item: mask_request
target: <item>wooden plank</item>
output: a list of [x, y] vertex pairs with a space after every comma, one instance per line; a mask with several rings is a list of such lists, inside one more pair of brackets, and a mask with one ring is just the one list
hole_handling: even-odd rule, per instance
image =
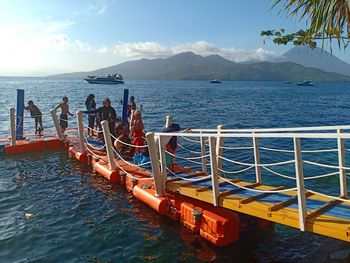
[[311, 211], [307, 216], [307, 218], [311, 218], [321, 214], [327, 211], [333, 207], [339, 204], [341, 202], [338, 200], [333, 200], [329, 202], [323, 205], [323, 206], [318, 209]]
[[[296, 195], [289, 199], [282, 202], [276, 204], [269, 207], [268, 206], [268, 211], [271, 212], [276, 211], [293, 203], [297, 201], [298, 200], [298, 196]], [[307, 198], [313, 194], [309, 192], [306, 192], [305, 195], [306, 199]]]
[[[258, 195], [245, 198], [239, 201], [240, 204], [245, 204], [253, 201], [257, 199], [258, 198], [264, 197], [270, 195], [275, 194], [273, 193], [262, 193], [258, 194]], [[280, 187], [276, 187], [271, 190], [281, 190], [286, 188], [283, 186], [278, 186]]]

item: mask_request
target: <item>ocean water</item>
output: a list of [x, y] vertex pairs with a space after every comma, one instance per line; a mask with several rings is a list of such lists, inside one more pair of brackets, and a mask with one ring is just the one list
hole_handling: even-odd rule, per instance
[[[122, 187], [111, 184], [99, 176], [92, 174], [92, 170], [69, 158], [65, 151], [8, 157], [0, 154], [0, 262], [194, 262], [199, 261], [236, 262], [295, 262], [320, 245], [326, 238], [275, 224], [272, 228], [247, 234], [240, 241], [225, 248], [215, 248], [200, 238], [193, 235], [173, 221], [160, 216], [147, 206], [132, 197], [130, 193]], [[68, 96], [71, 113], [83, 109], [86, 96], [91, 93], [95, 94], [98, 106], [102, 105], [103, 99], [109, 96], [120, 117], [123, 89], [128, 88], [131, 95], [135, 96], [138, 105], [143, 104], [143, 118], [146, 131], [157, 131], [164, 125], [166, 115], [172, 115], [182, 128], [213, 128], [220, 124], [230, 128], [292, 127], [301, 126], [342, 125], [350, 124], [350, 83], [318, 83], [313, 87], [299, 87], [278, 82], [224, 82], [216, 86], [205, 81], [128, 81], [121, 86], [91, 85], [79, 79], [11, 78], [0, 78], [0, 139], [8, 135], [8, 108], [16, 106], [16, 89], [25, 89], [25, 101], [32, 100], [44, 114], [44, 129], [49, 130], [53, 128], [48, 111], [60, 102], [63, 96]], [[320, 189], [328, 188], [329, 193], [338, 194], [337, 178], [329, 178], [306, 185]], [[332, 141], [325, 143], [316, 141], [303, 141], [303, 147], [310, 149], [321, 147], [335, 148], [336, 144]], [[285, 148], [291, 147], [291, 141], [264, 140], [261, 145]], [[333, 162], [337, 156], [330, 154], [325, 155], [315, 154], [307, 158], [314, 161]], [[262, 154], [262, 160], [267, 162], [285, 160], [290, 157], [279, 154]], [[33, 120], [26, 117], [24, 126], [27, 133], [33, 130]], [[251, 156], [244, 152], [233, 156], [243, 161], [251, 160]], [[277, 184], [288, 183], [274, 177], [267, 177], [267, 181]], [[310, 173], [320, 174], [326, 170], [309, 167]], [[246, 145], [251, 143], [243, 140], [227, 143]], [[73, 117], [68, 127], [75, 128], [75, 122]], [[288, 168], [281, 168], [280, 172], [289, 172]], [[230, 170], [230, 166], [226, 164], [225, 169]], [[28, 219], [28, 213], [33, 215]]]

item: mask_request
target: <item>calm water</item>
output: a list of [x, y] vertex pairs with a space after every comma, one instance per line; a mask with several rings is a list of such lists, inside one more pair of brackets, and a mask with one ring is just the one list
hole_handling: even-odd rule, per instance
[[[257, 232], [244, 237], [237, 243], [221, 249], [215, 248], [199, 238], [194, 237], [175, 222], [159, 216], [144, 204], [136, 200], [122, 187], [112, 185], [100, 177], [92, 174], [90, 169], [67, 157], [67, 153], [63, 151], [12, 157], [0, 156], [0, 262], [126, 262], [155, 261], [166, 262], [215, 260], [219, 262], [260, 262], [285, 261], [294, 262], [321, 244], [325, 238], [277, 225], [271, 229]], [[96, 94], [96, 101], [99, 106], [105, 97], [110, 98], [119, 115], [121, 111], [120, 101], [124, 88], [128, 88], [138, 104], [143, 104], [145, 129], [157, 131], [164, 125], [166, 115], [173, 115], [175, 121], [183, 127], [212, 128], [222, 123], [231, 128], [313, 126], [350, 124], [350, 84], [340, 83], [319, 83], [314, 87], [298, 87], [277, 82], [225, 82], [220, 85], [211, 85], [204, 81], [128, 81], [122, 86], [89, 85], [81, 80], [58, 80], [34, 78], [0, 78], [0, 138], [8, 134], [8, 108], [15, 105], [17, 88], [25, 89], [25, 101], [32, 99], [44, 113], [59, 103], [63, 95], [69, 96], [71, 113], [84, 108], [85, 97], [90, 93]], [[324, 188], [337, 182], [336, 178], [310, 184], [310, 186]], [[270, 155], [265, 157], [262, 153], [262, 160], [275, 161], [282, 159], [281, 155]], [[52, 126], [48, 115], [44, 119], [44, 126], [48, 131]], [[33, 120], [25, 119], [25, 131], [31, 130]], [[251, 157], [244, 153], [240, 153], [241, 160]], [[337, 188], [328, 187], [330, 193], [337, 193]], [[334, 161], [335, 156], [327, 155], [327, 160]], [[319, 160], [321, 156], [313, 155], [311, 160]], [[25, 213], [35, 214], [30, 219], [26, 218]], [[284, 142], [282, 146], [291, 147], [290, 142]], [[272, 182], [281, 183], [274, 178], [268, 178]], [[261, 143], [269, 143], [275, 146], [276, 142], [268, 141]], [[72, 119], [69, 127], [75, 127]], [[328, 146], [333, 147], [335, 142], [330, 142]], [[312, 147], [305, 142], [304, 147]]]

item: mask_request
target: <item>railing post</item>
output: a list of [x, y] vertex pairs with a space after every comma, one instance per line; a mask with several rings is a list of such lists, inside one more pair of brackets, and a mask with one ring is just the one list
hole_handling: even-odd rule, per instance
[[154, 177], [154, 182], [156, 194], [156, 196], [164, 196], [163, 185], [163, 179], [162, 175], [160, 171], [159, 160], [157, 152], [157, 148], [155, 140], [154, 133], [150, 132], [146, 134], [146, 137], [148, 145], [150, 159], [152, 168], [152, 172]]
[[10, 130], [11, 142], [11, 146], [17, 145], [16, 144], [16, 123], [15, 116], [16, 118], [15, 113], [15, 108], [11, 108], [9, 109], [10, 121]]
[[115, 170], [117, 167], [116, 161], [115, 161], [114, 157], [113, 146], [110, 134], [109, 126], [108, 121], [105, 120], [101, 122], [101, 123], [103, 131], [106, 148], [108, 160], [109, 162], [109, 166], [111, 170]]
[[216, 148], [217, 166], [218, 170], [217, 173], [219, 177], [221, 175], [222, 165], [222, 159], [220, 158], [223, 154], [224, 137], [220, 137], [221, 131], [223, 128], [224, 130], [224, 125], [218, 125], [217, 128], [217, 135]]
[[219, 175], [218, 166], [217, 161], [218, 161], [216, 153], [217, 148], [215, 137], [209, 137], [209, 144], [210, 156], [211, 172], [212, 186], [213, 198], [213, 202], [214, 206], [218, 206], [219, 204], [219, 182], [218, 184]]
[[84, 136], [83, 119], [83, 112], [81, 111], [77, 111], [77, 122], [79, 137], [80, 149], [82, 153], [85, 153], [86, 151], [85, 140]]
[[259, 143], [258, 139], [253, 131], [252, 133], [254, 156], [255, 168], [256, 178], [256, 182], [260, 184], [262, 184], [261, 172], [260, 161]]
[[170, 127], [173, 121], [173, 117], [169, 115], [167, 115], [166, 118], [166, 122], [165, 127], [168, 128]]
[[[206, 157], [205, 158], [206, 152], [206, 150], [205, 137], [200, 136], [201, 152], [201, 156], [202, 156], [201, 160], [202, 164], [202, 172], [208, 173], [207, 172]], [[201, 131], [200, 134], [202, 133]]]
[[162, 186], [165, 190], [167, 178], [167, 174], [166, 157], [166, 150], [165, 152], [166, 146], [166, 137], [162, 137], [160, 135], [158, 140], [159, 146], [160, 164], [161, 169], [162, 185]]
[[57, 114], [56, 116], [56, 112], [53, 108], [50, 112], [52, 116], [53, 121], [57, 134], [57, 135], [60, 140], [64, 140], [65, 139], [63, 134], [62, 129], [58, 121]]
[[298, 200], [299, 222], [300, 230], [302, 231], [306, 231], [306, 221], [307, 213], [306, 200], [304, 184], [303, 166], [302, 157], [300, 138], [295, 138], [294, 136], [294, 146], [295, 164], [296, 180], [297, 192]]
[[347, 178], [346, 171], [344, 168], [346, 164], [345, 163], [345, 153], [344, 140], [341, 136], [341, 129], [337, 129], [338, 139], [337, 137], [338, 149], [338, 159], [339, 169], [340, 189], [340, 196], [343, 198], [347, 198]]

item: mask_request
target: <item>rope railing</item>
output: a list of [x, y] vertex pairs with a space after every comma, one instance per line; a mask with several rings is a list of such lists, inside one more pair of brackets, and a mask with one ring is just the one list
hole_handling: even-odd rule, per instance
[[150, 161], [145, 163], [139, 164], [138, 165], [130, 162], [126, 160], [113, 148], [114, 153], [116, 154], [118, 158], [127, 164], [135, 167], [139, 167], [137, 168], [141, 167], [151, 164], [151, 162]]
[[218, 169], [219, 171], [224, 173], [227, 174], [235, 174], [242, 173], [251, 169], [255, 167], [253, 166], [251, 166], [240, 170], [234, 171], [229, 171], [222, 169], [218, 167]]
[[263, 164], [246, 163], [233, 160], [226, 158], [222, 156], [219, 156], [217, 157], [228, 162], [239, 165], [244, 166], [253, 166], [264, 167], [275, 166], [284, 165], [296, 162], [293, 160], [286, 161], [273, 163]]
[[[202, 164], [201, 162], [197, 162], [192, 160], [188, 158], [183, 157], [173, 154], [166, 150], [165, 151], [165, 152], [173, 157], [177, 157], [175, 158], [179, 159], [192, 163], [197, 165], [201, 165]], [[209, 156], [210, 155], [205, 155], [205, 157]], [[198, 159], [202, 157], [197, 158], [196, 156], [196, 159]]]
[[197, 154], [201, 154], [201, 152], [199, 151], [194, 151], [185, 147], [179, 143], [177, 145], [184, 150], [188, 151], [189, 152]]
[[235, 147], [231, 146], [233, 147], [229, 146], [219, 146], [220, 149], [233, 150], [249, 150], [254, 148], [250, 146], [248, 146], [244, 147], [246, 146], [238, 147], [240, 146]]
[[209, 178], [211, 178], [211, 175], [205, 176], [198, 178], [188, 178], [180, 176], [172, 171], [167, 167], [167, 171], [177, 178], [188, 181], [194, 182], [203, 181]]
[[348, 203], [350, 203], [350, 200], [349, 199], [345, 199], [340, 197], [337, 197], [329, 195], [324, 194], [316, 191], [310, 190], [308, 189], [307, 191], [313, 194], [318, 195], [332, 199]]
[[94, 150], [100, 151], [104, 149], [106, 146], [106, 144], [104, 144], [100, 147], [92, 146], [94, 145], [90, 144], [86, 137], [84, 135], [85, 145], [86, 145]]
[[127, 147], [140, 148], [148, 148], [148, 145], [139, 146], [132, 144], [127, 143], [120, 140], [113, 135], [111, 134], [109, 135], [115, 140], [123, 144], [124, 145], [129, 146]]
[[87, 147], [86, 146], [86, 150], [91, 154], [96, 157], [105, 161], [108, 161], [104, 159], [108, 158], [107, 157], [107, 155], [101, 156], [103, 155], [99, 155], [97, 154]]
[[293, 191], [297, 190], [297, 187], [285, 189], [277, 190], [260, 190], [247, 187], [237, 184], [225, 178], [220, 176], [219, 178], [228, 183], [238, 188], [240, 188], [249, 191], [261, 193], [281, 193], [286, 192]]
[[310, 161], [304, 160], [303, 162], [307, 164], [316, 166], [326, 168], [335, 169], [339, 169], [350, 170], [350, 167], [343, 167], [332, 165], [324, 164]]
[[289, 176], [279, 172], [273, 170], [266, 167], [261, 167], [264, 169], [269, 172], [271, 172], [271, 173], [287, 179], [292, 180], [296, 180], [296, 178], [294, 177]]
[[185, 136], [181, 135], [176, 135], [182, 138], [187, 141], [200, 144], [201, 142], [197, 140], [190, 139]]
[[103, 131], [102, 130], [98, 130], [91, 128], [83, 122], [83, 126], [89, 130], [98, 134], [99, 133], [103, 133]]
[[338, 172], [332, 172], [334, 173], [329, 173], [321, 175], [311, 176], [306, 176], [305, 175], [304, 180], [310, 180], [322, 178], [332, 176], [337, 175], [340, 173]]

